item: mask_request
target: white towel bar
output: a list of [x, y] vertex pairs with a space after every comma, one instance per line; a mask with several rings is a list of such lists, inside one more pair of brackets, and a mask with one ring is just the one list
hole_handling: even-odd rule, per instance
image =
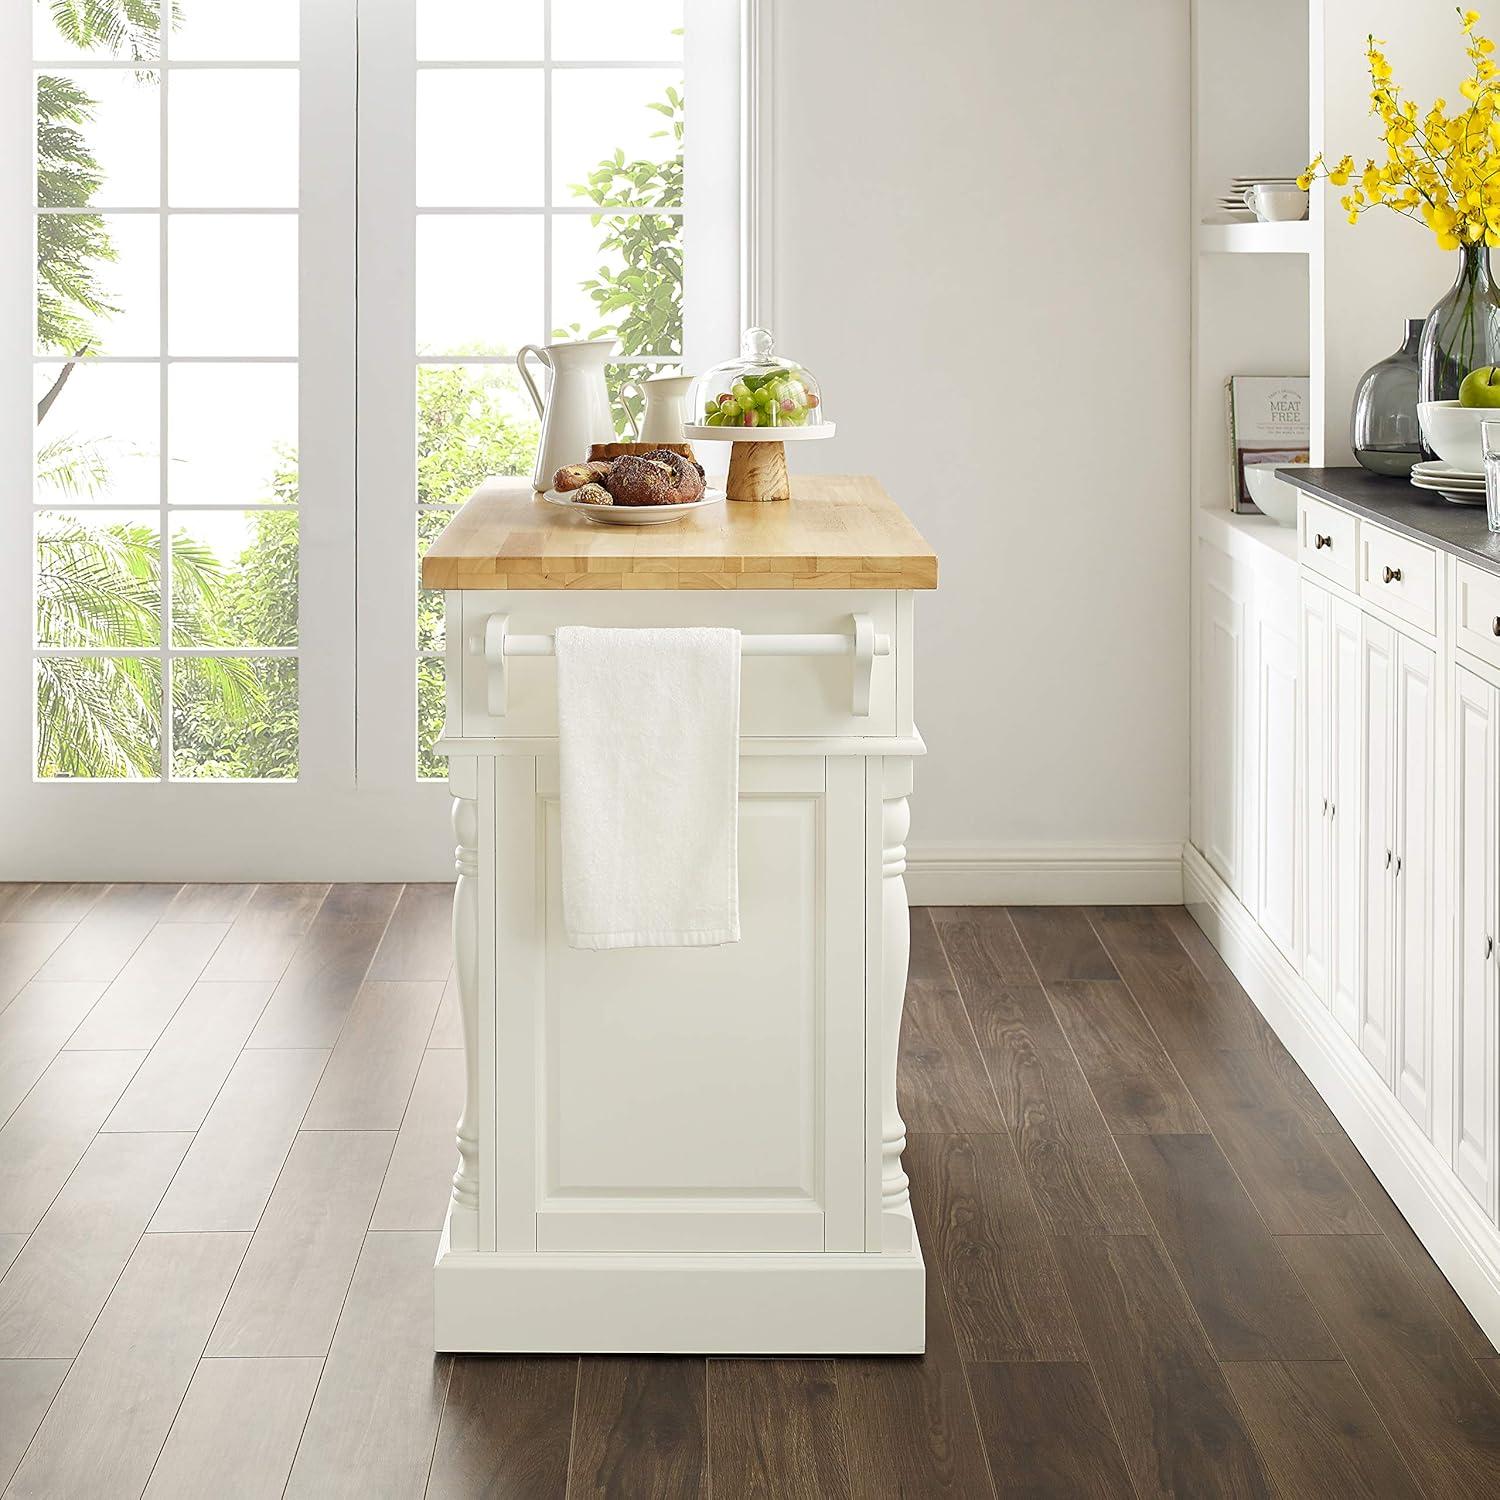
[[[890, 636], [876, 633], [869, 615], [858, 613], [850, 615], [850, 633], [746, 634], [741, 637], [741, 656], [754, 657], [852, 656], [854, 660], [853, 683], [853, 713], [858, 716], [869, 716], [873, 658], [891, 655], [892, 645]], [[483, 634], [470, 636], [467, 645], [469, 655], [485, 658], [490, 668], [487, 686], [487, 709], [491, 717], [503, 717], [507, 707], [506, 659], [514, 657], [550, 657], [555, 655], [555, 636], [548, 634], [510, 634], [507, 615], [493, 614], [486, 618]]]

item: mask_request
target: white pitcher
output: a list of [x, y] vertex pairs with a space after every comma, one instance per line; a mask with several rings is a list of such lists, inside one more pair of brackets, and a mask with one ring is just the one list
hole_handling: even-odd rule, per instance
[[639, 425], [631, 418], [637, 441], [661, 444], [680, 444], [685, 442], [685, 425], [684, 402], [693, 381], [693, 376], [662, 374], [648, 377], [640, 382], [626, 382], [621, 388], [621, 396], [633, 388], [640, 393], [644, 404]]
[[[591, 444], [615, 442], [616, 438], [604, 371], [617, 346], [613, 338], [595, 341], [550, 343], [544, 346], [524, 345], [517, 352], [517, 368], [535, 404], [542, 423], [532, 486], [540, 492], [551, 488], [555, 471], [562, 466], [587, 461]], [[551, 371], [545, 399], [525, 364], [529, 353]]]

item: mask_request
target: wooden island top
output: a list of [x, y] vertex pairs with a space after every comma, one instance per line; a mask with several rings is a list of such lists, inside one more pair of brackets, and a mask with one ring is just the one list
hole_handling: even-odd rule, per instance
[[553, 589], [638, 590], [737, 589], [932, 589], [937, 587], [937, 556], [874, 478], [867, 476], [800, 476], [793, 480], [791, 501], [762, 503], [726, 502], [699, 510], [669, 524], [643, 527], [604, 527], [536, 497], [525, 479], [498, 479], [479, 488], [430, 547], [422, 564], [422, 585], [435, 589], [530, 590]]

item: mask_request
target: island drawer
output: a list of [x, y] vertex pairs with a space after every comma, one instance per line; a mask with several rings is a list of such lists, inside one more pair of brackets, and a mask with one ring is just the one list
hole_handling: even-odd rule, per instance
[[[741, 662], [741, 733], [750, 737], [886, 736], [911, 733], [909, 681], [910, 595], [896, 590], [816, 590], [801, 591], [456, 591], [449, 594], [449, 635], [463, 631], [461, 702], [450, 700], [448, 733], [485, 737], [549, 738], [557, 734], [556, 663], [552, 655], [506, 655], [503, 713], [490, 712], [500, 704], [492, 694], [493, 662], [484, 655], [488, 621], [503, 617], [506, 636], [549, 637], [562, 625], [632, 628], [730, 625], [748, 636], [797, 637], [774, 655], [746, 654]], [[876, 653], [869, 665], [868, 713], [856, 699], [855, 616], [868, 620]], [[818, 647], [842, 654], [811, 654]]]
[[1458, 560], [1456, 564], [1455, 608], [1455, 645], [1495, 667], [1500, 668], [1500, 576]]
[[1357, 587], [1356, 553], [1358, 522], [1353, 515], [1304, 493], [1299, 505], [1299, 555], [1303, 564], [1353, 592]]
[[1360, 577], [1358, 590], [1362, 597], [1428, 633], [1435, 633], [1437, 614], [1437, 555], [1434, 549], [1410, 538], [1365, 522], [1359, 530]]

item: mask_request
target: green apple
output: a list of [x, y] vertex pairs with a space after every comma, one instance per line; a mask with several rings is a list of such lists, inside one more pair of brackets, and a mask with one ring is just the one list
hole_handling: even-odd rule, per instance
[[1466, 408], [1500, 408], [1500, 366], [1489, 365], [1475, 369], [1465, 376], [1459, 389], [1459, 405]]

